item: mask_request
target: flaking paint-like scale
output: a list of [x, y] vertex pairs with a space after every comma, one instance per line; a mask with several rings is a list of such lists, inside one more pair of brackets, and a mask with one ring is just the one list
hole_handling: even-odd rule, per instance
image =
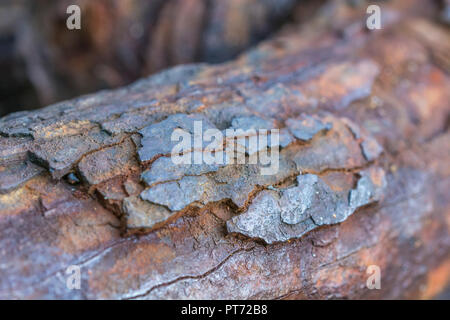
[[298, 139], [303, 141], [307, 141], [312, 139], [315, 135], [322, 131], [329, 131], [332, 127], [332, 123], [323, 121], [319, 118], [303, 114], [298, 118], [292, 119], [288, 119], [286, 122], [287, 128], [288, 126], [290, 132]]
[[172, 141], [171, 137], [175, 129], [180, 129], [192, 135], [193, 137], [194, 131], [194, 122], [197, 121], [201, 122], [202, 128], [202, 133], [208, 129], [214, 129], [216, 128], [210, 121], [200, 114], [189, 115], [181, 114], [175, 114], [160, 122], [148, 126], [139, 131], [142, 136], [141, 142], [141, 146], [138, 151], [139, 158], [141, 162], [149, 161], [160, 155], [166, 155], [170, 154], [174, 146], [180, 142], [178, 141]]
[[283, 189], [279, 192], [273, 191], [263, 191], [254, 199], [246, 212], [227, 221], [227, 230], [231, 233], [240, 233], [251, 238], [259, 238], [269, 244], [277, 242], [282, 242], [302, 236], [306, 233], [322, 225], [331, 225], [343, 222], [358, 208], [376, 201], [380, 200], [386, 187], [386, 180], [384, 176], [384, 171], [380, 168], [372, 168], [360, 172], [361, 176], [355, 189], [343, 191], [333, 191], [319, 176], [311, 174], [297, 176], [297, 186]]

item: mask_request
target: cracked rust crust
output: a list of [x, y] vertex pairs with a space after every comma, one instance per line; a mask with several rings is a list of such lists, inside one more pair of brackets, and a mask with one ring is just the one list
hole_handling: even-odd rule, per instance
[[[191, 65], [176, 67], [121, 89], [106, 91], [53, 105], [40, 110], [13, 114], [0, 120], [0, 298], [372, 298], [428, 297], [437, 292], [435, 271], [443, 278], [450, 274], [450, 200], [447, 192], [450, 187], [450, 144], [449, 121], [450, 81], [448, 65], [436, 57], [450, 38], [440, 25], [403, 9], [395, 0], [384, 8], [392, 18], [382, 31], [368, 32], [352, 27], [352, 38], [346, 37], [347, 27], [363, 15], [352, 7], [329, 5], [335, 24], [331, 25], [322, 18], [310, 20], [311, 27], [294, 26], [234, 61], [215, 66]], [[259, 165], [174, 165], [169, 157], [174, 143], [169, 140], [174, 128], [192, 133], [194, 120], [203, 120], [203, 129], [280, 129], [280, 141], [268, 147], [280, 149], [280, 167], [275, 175], [261, 175]], [[383, 290], [369, 291], [365, 287], [367, 265], [378, 264], [383, 271]], [[82, 266], [82, 290], [67, 290], [64, 277], [66, 267], [75, 264]], [[434, 42], [433, 33], [448, 39]], [[426, 35], [416, 25], [426, 26]]]

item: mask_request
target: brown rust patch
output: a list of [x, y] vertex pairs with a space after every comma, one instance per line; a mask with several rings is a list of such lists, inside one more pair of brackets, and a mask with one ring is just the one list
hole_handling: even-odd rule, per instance
[[105, 274], [113, 275], [124, 278], [147, 274], [149, 270], [154, 268], [160, 273], [164, 271], [164, 264], [172, 260], [176, 257], [175, 251], [169, 246], [163, 243], [141, 243], [133, 247], [129, 250], [125, 256], [119, 258], [114, 264], [111, 269], [105, 271]]
[[56, 218], [57, 227], [58, 233], [55, 242], [56, 246], [61, 249], [64, 253], [77, 254], [88, 251], [94, 250], [115, 239], [119, 238], [119, 222], [116, 217], [99, 205], [100, 204], [84, 203], [80, 206], [72, 205], [68, 211], [60, 213]]

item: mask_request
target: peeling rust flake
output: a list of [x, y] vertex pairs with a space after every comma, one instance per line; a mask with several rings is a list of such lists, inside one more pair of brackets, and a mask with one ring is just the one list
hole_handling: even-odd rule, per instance
[[231, 233], [240, 233], [248, 237], [261, 239], [269, 244], [277, 242], [281, 242], [300, 237], [319, 226], [336, 224], [344, 221], [358, 208], [380, 200], [384, 194], [386, 187], [385, 172], [380, 168], [371, 168], [360, 172], [361, 176], [355, 189], [336, 192], [331, 189], [319, 176], [312, 174], [301, 175], [297, 176], [297, 186], [278, 190], [265, 190], [256, 196], [246, 212], [227, 221], [227, 230]]

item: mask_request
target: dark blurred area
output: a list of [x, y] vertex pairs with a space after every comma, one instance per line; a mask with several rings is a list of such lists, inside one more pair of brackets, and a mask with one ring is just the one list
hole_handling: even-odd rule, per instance
[[[0, 5], [0, 66], [2, 76], [0, 82], [0, 116], [17, 111], [36, 108], [86, 93], [121, 86], [170, 66], [194, 62], [218, 63], [231, 59], [247, 48], [270, 35], [293, 17], [296, 6], [307, 1], [293, 0], [58, 0], [1, 0]], [[75, 3], [81, 7], [81, 30], [70, 30], [66, 27], [67, 7]], [[310, 1], [308, 8], [317, 7], [323, 1]]]
[[[137, 79], [174, 65], [196, 62], [219, 63], [233, 58], [243, 51], [269, 36], [286, 24], [305, 21], [327, 0], [57, 0], [0, 0], [0, 117], [13, 112], [41, 107], [59, 101], [103, 89], [119, 87], [130, 83]], [[77, 4], [81, 9], [81, 30], [69, 30], [66, 26], [67, 6]], [[441, 7], [441, 20], [450, 23], [450, 0], [435, 0]], [[355, 6], [368, 5], [366, 0], [340, 0]]]

